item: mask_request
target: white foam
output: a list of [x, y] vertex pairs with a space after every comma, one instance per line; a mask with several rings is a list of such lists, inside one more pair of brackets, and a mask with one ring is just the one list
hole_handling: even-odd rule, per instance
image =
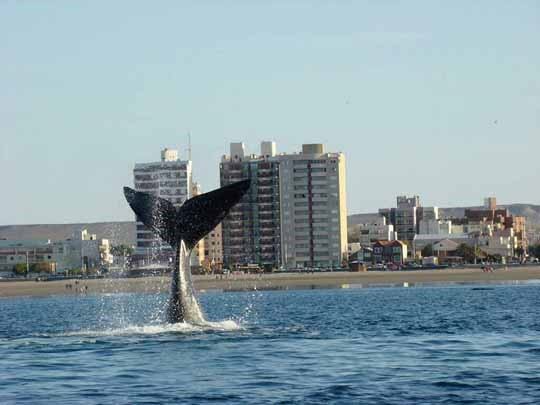
[[224, 320], [226, 321], [215, 322], [205, 321], [198, 324], [190, 324], [185, 322], [172, 324], [150, 325], [129, 325], [125, 327], [114, 329], [115, 328], [100, 330], [84, 330], [64, 333], [59, 336], [114, 336], [137, 335], [150, 335], [166, 333], [188, 333], [210, 331], [230, 331], [241, 330], [242, 328], [239, 324], [232, 320]]

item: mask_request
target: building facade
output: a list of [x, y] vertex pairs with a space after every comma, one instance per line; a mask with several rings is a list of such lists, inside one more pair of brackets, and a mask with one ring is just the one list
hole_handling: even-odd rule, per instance
[[347, 256], [347, 219], [345, 178], [345, 157], [343, 153], [326, 153], [322, 144], [304, 144], [301, 153], [279, 155], [280, 171], [282, 254], [284, 268], [315, 267], [331, 268], [341, 267]]
[[[135, 164], [133, 172], [135, 190], [152, 194], [170, 201], [175, 207], [179, 207], [191, 196], [192, 184], [192, 163], [188, 160], [180, 160], [177, 150], [166, 148], [161, 151], [161, 160], [157, 162]], [[172, 255], [171, 247], [165, 243], [141, 222], [137, 220], [136, 225], [136, 248], [134, 254], [133, 261], [141, 265], [159, 262], [168, 262]]]
[[224, 186], [242, 180], [249, 179], [251, 183], [249, 191], [236, 206], [232, 208], [222, 223], [223, 255], [223, 265], [230, 268], [241, 265], [256, 264], [266, 269], [279, 268], [281, 261], [281, 248], [279, 162], [275, 157], [275, 142], [261, 142], [261, 155], [246, 155], [244, 143], [231, 143], [229, 156], [223, 156], [220, 165], [220, 185]]
[[411, 242], [417, 233], [417, 228], [421, 205], [419, 196], [408, 197], [406, 196], [397, 196], [396, 201], [397, 208], [388, 208], [379, 210], [379, 214], [386, 218], [387, 223], [392, 224], [400, 239], [406, 241]]
[[84, 229], [67, 239], [59, 241], [43, 240], [0, 240], [0, 272], [11, 273], [16, 265], [27, 265], [29, 272], [38, 272], [36, 266], [48, 273], [63, 273], [70, 270], [79, 269], [83, 270], [98, 269], [113, 263], [113, 257], [110, 251], [110, 245], [108, 240], [99, 238], [94, 234], [90, 234]]
[[206, 264], [208, 268], [214, 270], [218, 270], [222, 269], [223, 265], [223, 259], [222, 236], [222, 225], [220, 224], [204, 237], [204, 246], [205, 252], [204, 252]]
[[452, 226], [452, 220], [432, 219], [423, 219], [419, 221], [419, 234], [449, 234], [453, 233]]
[[407, 245], [402, 242], [398, 240], [392, 241], [378, 241], [373, 244], [372, 249], [372, 257], [373, 263], [386, 263], [403, 264], [405, 259], [407, 258]]
[[387, 224], [385, 216], [379, 216], [379, 217], [369, 222], [358, 224], [358, 233], [359, 241], [362, 246], [371, 246], [372, 243], [378, 240], [398, 240], [398, 234], [394, 230], [394, 226], [391, 224]]
[[233, 208], [222, 223], [223, 249], [223, 266], [230, 267], [237, 265], [256, 264], [267, 269], [282, 267], [291, 268], [312, 267], [339, 268], [347, 258], [347, 232], [345, 174], [345, 156], [341, 153], [326, 153], [322, 144], [302, 145], [302, 152], [293, 154], [276, 154], [275, 142], [262, 142], [260, 155], [247, 155], [243, 143], [231, 143], [230, 155], [223, 157], [220, 166], [221, 186], [245, 179], [251, 179], [251, 188], [238, 205]]
[[[191, 252], [190, 259], [190, 265], [196, 267], [202, 266], [205, 261], [205, 238], [203, 238], [194, 246]], [[199, 183], [192, 181], [191, 186], [190, 198], [194, 197], [198, 195], [202, 194], [202, 189]]]

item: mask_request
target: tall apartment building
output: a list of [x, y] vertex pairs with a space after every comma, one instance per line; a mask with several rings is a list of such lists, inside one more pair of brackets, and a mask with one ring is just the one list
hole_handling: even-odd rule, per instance
[[[192, 188], [192, 162], [188, 160], [180, 160], [177, 150], [165, 148], [161, 152], [161, 160], [157, 162], [145, 163], [136, 163], [133, 172], [135, 190], [152, 194], [168, 200], [177, 207], [183, 204], [190, 196]], [[141, 263], [147, 263], [159, 261], [168, 262], [172, 252], [170, 246], [164, 243], [149, 229], [138, 220], [136, 226], [137, 233], [134, 260]]]
[[436, 221], [439, 219], [439, 212], [438, 207], [422, 207], [420, 203], [420, 196], [409, 197], [405, 196], [397, 196], [396, 201], [396, 208], [391, 208], [379, 209], [379, 214], [386, 218], [387, 222], [393, 225], [398, 234], [400, 240], [412, 242], [416, 234], [420, 233], [420, 226], [421, 222]]
[[304, 144], [301, 153], [277, 155], [281, 166], [279, 171], [281, 198], [281, 231], [283, 266], [288, 268], [303, 267], [340, 267], [347, 254], [347, 219], [345, 177], [345, 156], [341, 153], [326, 153], [322, 144]]
[[274, 142], [261, 142], [261, 155], [246, 155], [244, 143], [231, 143], [229, 156], [223, 156], [220, 165], [220, 182], [222, 186], [246, 179], [251, 180], [251, 186], [248, 192], [236, 206], [229, 213], [222, 223], [223, 253], [223, 262], [226, 267], [233, 267], [237, 265], [257, 264], [269, 269], [279, 267], [281, 259], [280, 200], [279, 175], [279, 162], [275, 158], [276, 149]]
[[240, 143], [231, 143], [230, 156], [223, 156], [220, 166], [221, 186], [245, 179], [250, 179], [252, 184], [249, 192], [238, 205], [234, 207], [222, 223], [223, 253], [224, 265], [229, 267], [239, 264], [255, 263], [271, 269], [282, 266], [289, 268], [306, 267], [340, 267], [347, 256], [347, 230], [345, 176], [345, 156], [341, 153], [325, 153], [322, 144], [303, 145], [301, 153], [289, 154], [276, 154], [275, 142], [262, 142], [260, 155], [246, 155], [244, 145]]
[[412, 241], [417, 232], [418, 210], [420, 207], [420, 200], [418, 196], [409, 197], [403, 196], [399, 196], [396, 198], [397, 204], [397, 208], [379, 209], [379, 214], [385, 217], [388, 223], [392, 224], [400, 239], [401, 240]]

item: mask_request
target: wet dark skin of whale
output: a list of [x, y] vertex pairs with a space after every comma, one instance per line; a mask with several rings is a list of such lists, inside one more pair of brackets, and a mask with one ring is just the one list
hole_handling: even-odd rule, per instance
[[186, 322], [196, 324], [205, 322], [192, 285], [189, 258], [192, 249], [200, 240], [220, 223], [234, 205], [238, 203], [248, 190], [250, 185], [250, 180], [244, 180], [192, 198], [188, 200], [181, 206], [176, 209], [171, 202], [148, 193], [138, 192], [128, 187], [124, 187], [124, 194], [130, 206], [135, 213], [139, 221], [149, 228], [164, 241], [170, 245], [175, 253], [174, 267], [172, 273], [171, 292], [167, 312], [167, 322], [171, 323]]

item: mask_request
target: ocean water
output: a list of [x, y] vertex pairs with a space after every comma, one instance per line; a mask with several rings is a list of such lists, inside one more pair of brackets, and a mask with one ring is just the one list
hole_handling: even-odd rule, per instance
[[540, 404], [540, 285], [525, 286], [478, 286], [285, 291], [201, 294], [200, 299], [210, 323], [204, 327], [181, 324], [165, 326], [162, 321], [166, 295], [124, 294], [0, 299], [0, 404], [109, 404], [220, 403], [243, 404], [267, 403], [328, 404]]

